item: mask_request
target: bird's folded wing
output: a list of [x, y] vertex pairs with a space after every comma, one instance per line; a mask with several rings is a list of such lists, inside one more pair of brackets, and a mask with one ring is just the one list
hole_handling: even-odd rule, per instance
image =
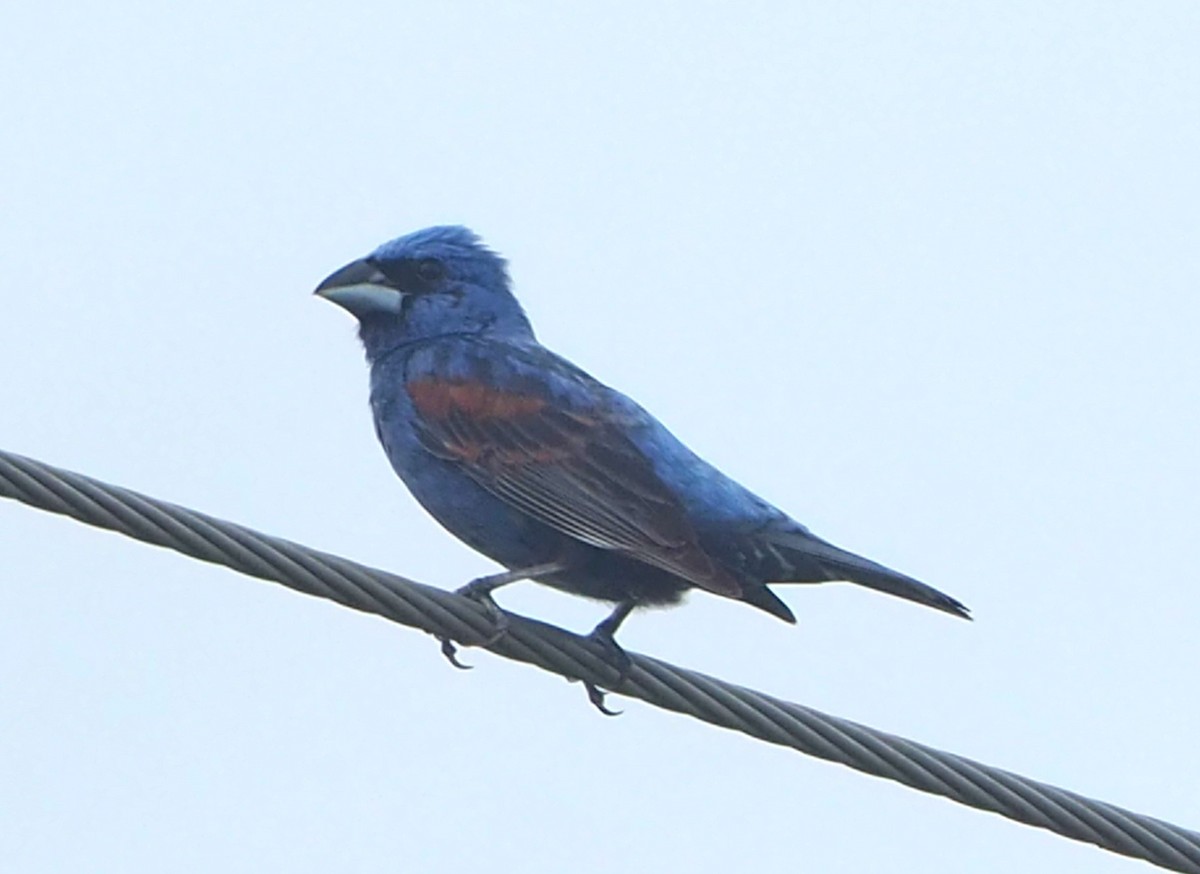
[[679, 501], [655, 473], [647, 457], [624, 435], [618, 422], [605, 412], [568, 410], [537, 393], [507, 391], [482, 382], [425, 378], [408, 382], [407, 388], [417, 413], [418, 433], [426, 450], [461, 467], [474, 480], [495, 495], [556, 530], [598, 548], [617, 551], [679, 575], [700, 588], [731, 597], [739, 597], [743, 589], [729, 571], [714, 562], [700, 546], [694, 530]]

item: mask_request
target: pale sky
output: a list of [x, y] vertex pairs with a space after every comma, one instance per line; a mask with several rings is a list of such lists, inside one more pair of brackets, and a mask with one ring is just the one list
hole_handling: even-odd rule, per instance
[[[621, 631], [624, 646], [1189, 827], [1200, 828], [1197, 535], [1200, 499], [1200, 5], [1193, 2], [1041, 3], [109, 3], [11, 4], [0, 13], [0, 230], [5, 309], [0, 325], [0, 446], [448, 588], [497, 568], [438, 529], [392, 474], [371, 430], [364, 365], [349, 317], [309, 293], [326, 274], [391, 237], [434, 223], [466, 223], [510, 259], [517, 292], [546, 344], [648, 406], [694, 449], [834, 542], [921, 578], [970, 605], [974, 624], [852, 586], [779, 587], [799, 626], [700, 592], [677, 610], [636, 614]], [[0, 502], [0, 867], [17, 872], [644, 871], [1136, 872], [1144, 864], [623, 699], [621, 719], [599, 717], [575, 684], [471, 650], [472, 673], [452, 671], [427, 636], [19, 505]], [[520, 583], [498, 596], [505, 607], [586, 632], [607, 608]]]

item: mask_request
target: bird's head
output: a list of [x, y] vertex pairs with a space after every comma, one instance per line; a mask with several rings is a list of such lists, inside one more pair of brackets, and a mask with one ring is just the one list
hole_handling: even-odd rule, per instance
[[420, 230], [381, 245], [373, 253], [334, 272], [319, 285], [315, 293], [345, 308], [358, 319], [368, 358], [373, 360], [411, 342], [446, 335], [489, 333], [504, 337], [532, 338], [532, 330], [522, 308], [512, 294], [504, 260], [464, 226], [440, 226]]

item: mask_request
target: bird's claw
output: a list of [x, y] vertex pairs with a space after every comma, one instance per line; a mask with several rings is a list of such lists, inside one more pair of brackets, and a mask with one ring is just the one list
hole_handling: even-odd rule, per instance
[[438, 637], [441, 644], [440, 650], [444, 657], [456, 668], [462, 670], [468, 670], [473, 669], [473, 665], [467, 664], [460, 661], [457, 657], [458, 648], [450, 638], [444, 637]]
[[[470, 645], [475, 646], [490, 647], [502, 638], [508, 631], [508, 618], [490, 595], [493, 586], [487, 584], [492, 581], [487, 578], [479, 578], [455, 590], [455, 594], [471, 599], [482, 606], [487, 612], [495, 627], [492, 634]], [[439, 637], [441, 652], [454, 667], [465, 670], [473, 669], [473, 666], [462, 662], [457, 658], [458, 649], [455, 642], [447, 637]]]
[[[612, 634], [602, 623], [585, 639], [596, 644], [604, 650], [603, 661], [617, 673], [616, 681], [611, 684], [611, 689], [616, 690], [624, 683], [633, 667], [632, 659], [616, 642]], [[605, 703], [606, 691], [587, 681], [583, 682], [589, 701], [605, 716], [620, 716], [623, 711], [609, 709]]]
[[486, 611], [494, 626], [494, 630], [492, 634], [473, 645], [488, 647], [495, 643], [507, 633], [509, 623], [507, 616], [490, 595], [490, 588], [479, 586], [480, 580], [475, 580], [458, 589], [455, 593], [472, 600], [481, 605]]
[[593, 684], [585, 681], [584, 686], [589, 700], [603, 715], [610, 716], [617, 716], [622, 715], [623, 711], [609, 709], [605, 703], [605, 698], [606, 692]]
[[607, 665], [617, 672], [616, 680], [611, 686], [615, 689], [624, 683], [633, 667], [632, 659], [628, 654], [615, 640], [612, 634], [602, 627], [598, 627], [589, 634], [586, 639], [600, 647], [603, 651], [603, 659]]

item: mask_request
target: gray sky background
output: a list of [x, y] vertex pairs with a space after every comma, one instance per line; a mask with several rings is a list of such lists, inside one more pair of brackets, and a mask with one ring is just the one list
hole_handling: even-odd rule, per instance
[[[830, 539], [943, 587], [975, 610], [975, 624], [849, 586], [783, 589], [799, 627], [702, 593], [676, 611], [635, 615], [621, 637], [625, 646], [1191, 827], [1200, 827], [1196, 532], [1200, 511], [1200, 5], [1190, 2], [696, 4], [10, 3], [0, 15], [0, 224], [4, 311], [0, 324], [0, 446], [447, 587], [494, 568], [428, 520], [389, 470], [368, 421], [365, 369], [349, 317], [309, 294], [327, 273], [386, 239], [432, 223], [465, 222], [510, 258], [518, 290], [544, 342], [643, 402], [699, 452]], [[453, 672], [429, 637], [5, 501], [0, 509], [0, 849], [11, 872], [508, 871], [1134, 871], [1142, 864], [631, 702], [616, 721], [592, 712], [579, 687], [472, 650], [473, 673]], [[506, 607], [586, 631], [605, 608], [524, 584], [502, 593]]]

